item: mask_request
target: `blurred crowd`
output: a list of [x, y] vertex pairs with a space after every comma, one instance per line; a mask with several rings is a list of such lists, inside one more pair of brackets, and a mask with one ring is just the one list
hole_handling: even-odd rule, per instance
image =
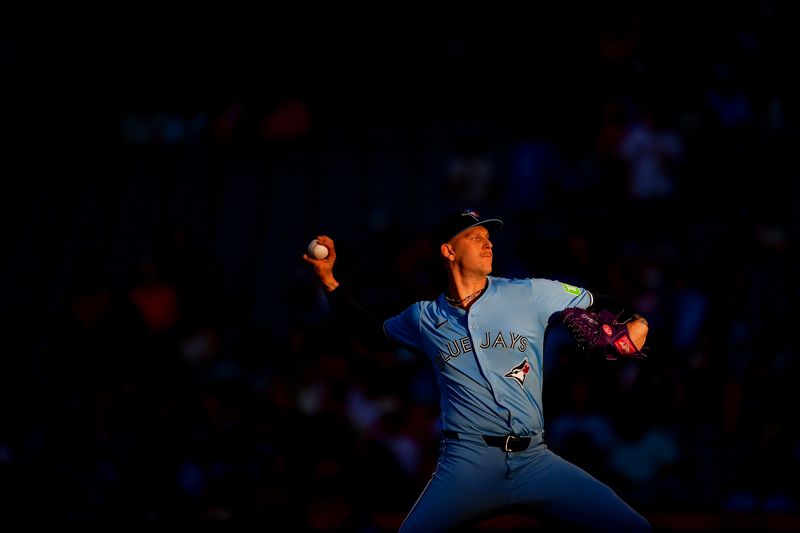
[[[798, 138], [797, 95], [780, 70], [793, 57], [781, 39], [781, 11], [766, 1], [713, 34], [713, 43], [698, 49], [708, 27], [701, 24], [681, 40], [655, 18], [611, 17], [596, 26], [572, 83], [593, 82], [534, 104], [514, 90], [462, 115], [440, 101], [375, 105], [345, 123], [337, 103], [318, 95], [293, 95], [254, 110], [247, 99], [228, 99], [215, 109], [126, 110], [114, 124], [114, 151], [72, 184], [28, 189], [11, 240], [9, 269], [32, 296], [4, 302], [3, 370], [0, 374], [0, 495], [9, 516], [40, 524], [199, 524], [223, 522], [303, 530], [395, 530], [432, 473], [438, 455], [438, 394], [430, 365], [407, 351], [371, 353], [337, 329], [323, 292], [299, 257], [310, 238], [330, 231], [339, 252], [337, 275], [365, 305], [384, 317], [442, 289], [429, 229], [438, 214], [452, 207], [471, 207], [507, 222], [495, 238], [495, 276], [552, 278], [620, 297], [650, 321], [650, 357], [643, 361], [599, 361], [577, 351], [568, 334], [554, 326], [546, 343], [544, 393], [546, 441], [551, 449], [605, 482], [645, 515], [660, 513], [797, 513], [800, 502], [800, 442], [791, 397], [800, 369], [787, 308], [799, 295], [797, 244], [800, 207], [793, 145]], [[527, 52], [465, 37], [432, 47], [446, 63], [495, 76]], [[48, 232], [31, 229], [54, 204], [65, 211]], [[124, 197], [155, 198], [133, 209]]]

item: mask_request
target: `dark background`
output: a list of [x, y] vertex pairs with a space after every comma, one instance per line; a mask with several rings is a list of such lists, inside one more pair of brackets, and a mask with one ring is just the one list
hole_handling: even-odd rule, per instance
[[[555, 329], [547, 340], [544, 416], [550, 448], [607, 483], [662, 530], [789, 529], [798, 526], [800, 444], [793, 388], [799, 369], [789, 306], [797, 299], [798, 109], [796, 19], [789, 3], [761, 1], [734, 6], [719, 4], [547, 9], [534, 14], [502, 10], [433, 19], [430, 14], [360, 12], [355, 18], [273, 12], [203, 23], [144, 23], [122, 14], [90, 29], [66, 23], [30, 31], [12, 27], [0, 40], [2, 144], [0, 323], [0, 494], [9, 519], [45, 524], [240, 524], [289, 530], [395, 530], [429, 477], [436, 461], [438, 398], [429, 365], [405, 352], [371, 354], [335, 329], [323, 294], [300, 257], [314, 235], [329, 234], [338, 244], [337, 277], [377, 313], [391, 313], [439, 291], [430, 227], [443, 212], [468, 206], [507, 222], [494, 238], [497, 276], [546, 277], [617, 295], [650, 319], [651, 358], [641, 362], [595, 360], [575, 351], [565, 332]], [[539, 524], [519, 517], [501, 517], [480, 529]]]

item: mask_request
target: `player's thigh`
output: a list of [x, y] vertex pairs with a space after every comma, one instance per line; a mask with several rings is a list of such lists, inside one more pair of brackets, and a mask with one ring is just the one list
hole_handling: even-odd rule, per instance
[[546, 449], [544, 452], [527, 472], [525, 486], [520, 488], [524, 499], [546, 514], [576, 528], [584, 528], [588, 530], [621, 532], [636, 531], [651, 531], [651, 527], [646, 519], [618, 496], [611, 488], [590, 475], [582, 469]]
[[481, 447], [457, 442], [452, 442], [447, 445], [431, 479], [408, 514], [400, 530], [404, 533], [416, 531], [426, 532], [449, 531], [463, 527], [484, 517], [507, 504], [508, 500], [504, 485], [506, 469], [505, 464]]

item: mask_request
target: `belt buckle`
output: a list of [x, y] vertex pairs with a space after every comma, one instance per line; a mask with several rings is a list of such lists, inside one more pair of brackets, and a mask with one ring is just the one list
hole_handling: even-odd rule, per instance
[[503, 451], [507, 453], [512, 451], [508, 446], [510, 441], [513, 437], [513, 435], [507, 435], [505, 441], [503, 445]]

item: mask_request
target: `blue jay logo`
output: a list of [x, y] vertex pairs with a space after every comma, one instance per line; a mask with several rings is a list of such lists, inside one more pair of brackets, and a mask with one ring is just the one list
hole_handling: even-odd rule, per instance
[[505, 377], [511, 378], [517, 381], [521, 387], [523, 386], [526, 377], [530, 370], [531, 366], [526, 357], [522, 362], [513, 368], [512, 370], [505, 374]]

